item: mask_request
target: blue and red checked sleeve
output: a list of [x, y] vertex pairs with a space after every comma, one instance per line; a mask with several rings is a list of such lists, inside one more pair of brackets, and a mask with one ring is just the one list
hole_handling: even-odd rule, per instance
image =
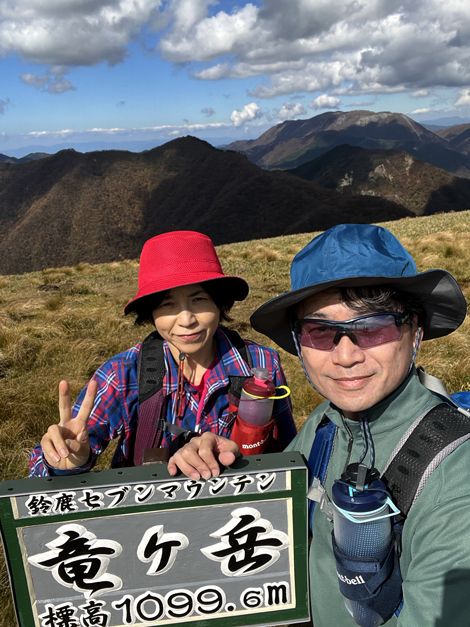
[[[91, 449], [91, 455], [87, 464], [69, 471], [59, 471], [49, 466], [43, 456], [41, 445], [36, 446], [32, 453], [30, 460], [30, 477], [66, 474], [76, 474], [88, 471], [95, 465], [97, 457], [104, 451], [111, 440], [119, 438], [119, 442], [112, 463], [113, 467], [121, 467], [130, 464], [132, 434], [138, 419], [138, 396], [137, 363], [140, 346], [139, 344], [105, 362], [94, 374], [92, 378], [98, 382], [97, 394], [92, 412], [88, 424]], [[79, 395], [72, 409], [73, 418], [77, 415], [86, 393], [86, 386]]]

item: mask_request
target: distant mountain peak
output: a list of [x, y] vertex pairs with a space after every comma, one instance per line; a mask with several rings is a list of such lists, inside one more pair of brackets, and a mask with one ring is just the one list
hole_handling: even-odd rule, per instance
[[229, 144], [228, 148], [244, 153], [251, 161], [264, 168], [271, 169], [292, 169], [315, 158], [341, 144], [349, 144], [371, 149], [398, 149], [406, 151], [460, 176], [470, 176], [470, 162], [450, 145], [447, 140], [424, 127], [405, 114], [386, 111], [376, 112], [365, 110], [356, 110], [348, 112], [338, 111], [323, 113], [306, 120], [294, 120], [273, 127], [257, 139], [249, 142], [240, 141]]

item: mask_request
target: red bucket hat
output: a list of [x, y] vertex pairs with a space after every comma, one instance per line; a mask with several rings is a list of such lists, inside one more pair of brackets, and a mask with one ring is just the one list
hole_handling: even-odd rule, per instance
[[125, 306], [124, 315], [134, 311], [136, 303], [142, 299], [151, 295], [177, 287], [212, 280], [224, 281], [224, 285], [231, 290], [231, 294], [234, 300], [243, 300], [247, 297], [249, 290], [248, 284], [244, 279], [234, 276], [228, 276], [224, 274], [213, 243], [209, 237], [200, 233], [191, 231], [175, 231], [156, 236], [147, 241], [144, 245], [140, 259], [138, 283], [139, 287], [137, 295]]

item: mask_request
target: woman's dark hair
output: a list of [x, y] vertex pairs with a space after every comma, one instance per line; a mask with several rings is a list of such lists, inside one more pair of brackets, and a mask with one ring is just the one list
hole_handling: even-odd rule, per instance
[[[209, 281], [201, 282], [200, 285], [209, 295], [217, 307], [220, 311], [220, 322], [230, 322], [232, 319], [229, 314], [235, 300], [230, 294], [226, 282], [220, 279], [216, 279]], [[149, 323], [154, 325], [154, 321], [152, 313], [162, 302], [168, 294], [170, 290], [157, 293], [141, 299], [137, 301], [133, 312], [136, 316], [135, 325], [143, 325]]]

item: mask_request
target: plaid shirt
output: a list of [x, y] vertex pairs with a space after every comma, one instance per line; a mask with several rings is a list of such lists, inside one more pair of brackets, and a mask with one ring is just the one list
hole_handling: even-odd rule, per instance
[[[70, 471], [60, 471], [50, 468], [44, 460], [40, 444], [33, 450], [30, 462], [30, 476], [47, 476], [51, 474], [72, 474], [88, 471], [93, 467], [98, 456], [103, 452], [110, 441], [120, 438], [112, 462], [112, 467], [132, 466], [133, 443], [138, 422], [138, 384], [137, 371], [138, 357], [141, 343], [106, 361], [95, 373], [93, 377], [98, 383], [98, 392], [88, 425], [92, 453], [88, 464]], [[207, 381], [204, 403], [199, 425], [201, 432], [211, 431], [225, 437], [230, 437], [231, 426], [227, 420], [229, 412], [228, 388], [229, 376], [252, 376], [249, 367], [220, 328], [216, 335], [217, 342], [216, 363]], [[254, 367], [266, 367], [272, 374], [272, 379], [276, 386], [285, 385], [285, 377], [281, 367], [278, 353], [274, 350], [246, 340], [246, 344], [251, 356]], [[290, 397], [275, 401], [273, 413], [278, 429], [278, 443], [283, 450], [296, 434]], [[166, 373], [163, 383], [164, 394], [171, 396], [167, 405], [167, 421], [175, 423], [175, 407], [178, 369], [166, 342], [164, 343]], [[191, 430], [195, 428], [199, 403], [193, 387], [185, 381], [185, 412], [181, 425]], [[77, 415], [86, 392], [86, 387], [80, 394], [73, 408], [73, 417]], [[164, 446], [168, 446], [169, 437], [165, 437]]]

